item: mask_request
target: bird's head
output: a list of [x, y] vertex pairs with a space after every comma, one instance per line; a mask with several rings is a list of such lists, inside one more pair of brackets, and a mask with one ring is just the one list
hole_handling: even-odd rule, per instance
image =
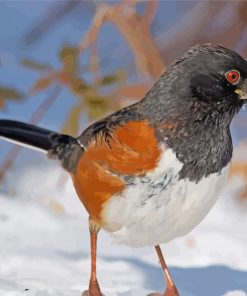
[[156, 108], [162, 109], [166, 110], [166, 115], [171, 118], [178, 118], [188, 120], [191, 114], [195, 113], [194, 119], [212, 121], [222, 119], [226, 124], [230, 123], [233, 117], [241, 108], [247, 100], [247, 61], [235, 52], [218, 45], [212, 44], [203, 44], [197, 45], [191, 48], [162, 75], [160, 79], [148, 95], [147, 99], [153, 102], [156, 101]]
[[239, 104], [239, 100], [247, 100], [247, 62], [239, 55], [235, 52], [220, 46], [212, 44], [205, 44], [203, 45], [198, 45], [189, 49], [183, 57], [176, 63], [178, 67], [179, 63], [184, 69], [184, 75], [189, 81], [189, 85], [192, 91], [198, 99], [208, 102], [215, 102], [228, 101]]

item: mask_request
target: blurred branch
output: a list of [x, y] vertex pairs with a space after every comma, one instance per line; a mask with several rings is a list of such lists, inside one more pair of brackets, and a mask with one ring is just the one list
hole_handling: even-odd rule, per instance
[[147, 26], [150, 27], [155, 19], [157, 13], [158, 5], [158, 1], [156, 0], [151, 0], [153, 1], [148, 1], [144, 4], [146, 5], [145, 10], [143, 16], [144, 21], [145, 21]]
[[[239, 177], [244, 180], [245, 183], [247, 183], [247, 163], [245, 162], [235, 161], [231, 166], [230, 174], [230, 178]], [[247, 187], [246, 185], [241, 189], [240, 196], [243, 199], [247, 199]], [[246, 147], [245, 148], [246, 150]]]
[[28, 68], [33, 69], [31, 70], [44, 71], [48, 71], [52, 69], [51, 65], [47, 63], [41, 63], [31, 59], [26, 58], [21, 60], [21, 64]]
[[67, 87], [72, 85], [75, 80], [79, 80], [77, 78], [77, 73], [80, 69], [78, 62], [79, 55], [79, 51], [78, 48], [66, 45], [66, 46], [62, 47], [59, 57], [62, 64], [62, 68], [58, 70], [56, 70], [52, 68], [47, 72], [45, 76], [43, 76], [37, 80], [35, 84], [32, 87], [30, 92], [32, 96], [33, 95], [40, 91], [45, 90], [51, 85], [56, 82], [59, 82], [59, 84]]
[[[70, 12], [79, 4], [83, 4], [83, 1], [79, 0], [72, 0], [74, 1], [67, 0], [69, 1], [65, 1], [53, 2], [53, 7], [46, 11], [43, 18], [35, 24], [31, 30], [26, 34], [24, 36], [21, 41], [22, 44], [26, 46], [30, 46], [36, 42], [54, 26], [59, 22]], [[90, 6], [90, 2], [91, 1], [84, 1], [89, 3], [84, 3]], [[94, 4], [92, 3], [91, 3], [92, 6]]]
[[96, 88], [100, 87], [99, 86], [97, 82], [99, 81], [99, 74], [100, 76], [99, 69], [99, 60], [98, 47], [98, 43], [96, 39], [91, 45], [90, 48], [90, 54], [89, 65], [89, 69], [93, 77], [94, 85], [92, 85]]
[[85, 106], [83, 103], [83, 101], [79, 102], [81, 103], [75, 105], [70, 111], [66, 120], [64, 126], [62, 130], [62, 133], [67, 134], [69, 134], [73, 136], [76, 136], [80, 126], [80, 121], [81, 115], [83, 111], [83, 108], [85, 108]]
[[80, 52], [84, 51], [87, 48], [94, 42], [95, 42], [97, 37], [98, 37], [99, 31], [101, 28], [103, 24], [108, 18], [110, 14], [110, 9], [109, 7], [104, 5], [105, 6], [100, 6], [96, 11], [96, 13], [92, 21], [91, 26], [84, 37], [82, 41], [80, 42], [79, 47]]
[[[158, 78], [164, 69], [165, 67], [151, 34], [150, 29], [151, 24], [147, 23], [145, 17], [147, 17], [146, 13], [142, 16], [138, 15], [135, 6], [138, 1], [123, 1], [118, 4], [113, 6], [103, 5], [99, 6], [89, 29], [79, 46], [81, 52], [87, 48], [91, 44], [95, 41], [103, 24], [106, 22], [112, 22], [119, 30], [129, 45], [133, 53], [137, 70], [140, 76]], [[156, 9], [154, 3], [150, 12], [154, 12]], [[152, 19], [151, 14], [148, 18]], [[151, 4], [149, 4], [149, 9]]]
[[38, 92], [42, 90], [44, 90], [48, 88], [52, 83], [53, 81], [53, 76], [51, 75], [47, 75], [47, 76], [40, 78], [32, 87], [30, 91], [30, 95], [34, 95]]
[[0, 86], [0, 108], [3, 108], [5, 106], [5, 102], [9, 100], [14, 100], [19, 101], [24, 99], [24, 97], [22, 93], [13, 88], [6, 87]]

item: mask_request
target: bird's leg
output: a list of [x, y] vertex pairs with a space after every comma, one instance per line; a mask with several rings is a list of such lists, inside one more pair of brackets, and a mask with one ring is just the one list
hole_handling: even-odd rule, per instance
[[166, 284], [166, 289], [164, 295], [163, 295], [156, 293], [151, 294], [148, 296], [179, 296], [178, 290], [177, 289], [172, 279], [165, 261], [161, 250], [160, 246], [155, 246], [155, 249], [159, 258], [162, 269], [164, 273]]
[[100, 288], [97, 280], [96, 273], [96, 267], [97, 247], [97, 235], [100, 229], [100, 227], [93, 219], [89, 218], [90, 239], [91, 241], [91, 275], [89, 285], [89, 290], [83, 292], [82, 296], [105, 296], [101, 293]]

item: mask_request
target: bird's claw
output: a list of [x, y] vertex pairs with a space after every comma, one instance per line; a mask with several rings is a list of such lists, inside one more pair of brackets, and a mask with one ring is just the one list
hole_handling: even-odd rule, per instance
[[165, 293], [164, 294], [156, 293], [152, 293], [147, 296], [179, 296], [179, 294], [177, 288], [174, 286], [171, 287], [166, 289]]
[[98, 291], [94, 291], [90, 292], [91, 291], [87, 290], [83, 292], [81, 296], [105, 296], [105, 295]]

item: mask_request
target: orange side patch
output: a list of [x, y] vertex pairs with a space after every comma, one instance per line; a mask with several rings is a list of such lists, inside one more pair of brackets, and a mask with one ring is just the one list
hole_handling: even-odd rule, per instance
[[106, 143], [101, 133], [89, 145], [80, 160], [77, 168], [77, 172], [72, 176], [77, 193], [82, 202], [89, 213], [97, 222], [100, 222], [100, 214], [103, 203], [115, 194], [120, 192], [124, 189], [125, 183], [118, 175], [144, 175], [155, 168], [161, 153], [158, 143], [153, 130], [147, 122], [130, 122], [114, 130]]

